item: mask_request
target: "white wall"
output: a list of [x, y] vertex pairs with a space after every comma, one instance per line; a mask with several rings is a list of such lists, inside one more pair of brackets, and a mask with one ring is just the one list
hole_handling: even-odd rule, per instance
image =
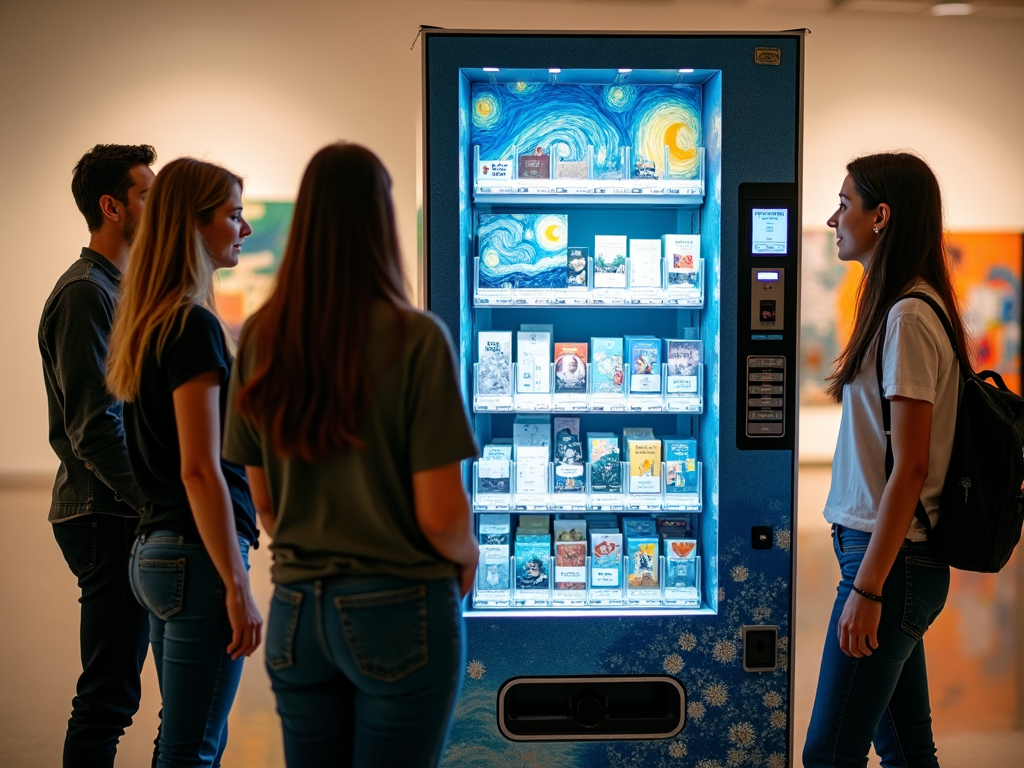
[[259, 198], [292, 198], [306, 160], [321, 145], [340, 138], [365, 143], [379, 153], [393, 174], [404, 248], [410, 261], [415, 257], [416, 171], [421, 49], [410, 50], [419, 24], [472, 29], [616, 29], [733, 30], [808, 28], [805, 103], [804, 221], [823, 222], [833, 209], [845, 162], [857, 153], [910, 146], [927, 156], [945, 184], [951, 226], [961, 230], [1024, 230], [1024, 140], [1024, 60], [1017, 53], [1024, 38], [1021, 21], [793, 10], [772, 13], [745, 2], [663, 2], [448, 0], [375, 0], [366, 3], [331, 0], [163, 0], [107, 5], [66, 0], [5, 0], [0, 9], [0, 100], [4, 141], [0, 142], [0, 223], [8, 240], [3, 250], [5, 286], [0, 318], [3, 327], [0, 474], [50, 472], [56, 463], [46, 441], [45, 401], [35, 338], [39, 310], [54, 281], [86, 241], [87, 233], [69, 192], [70, 172], [79, 156], [96, 142], [154, 143], [162, 163], [186, 153], [226, 164], [247, 177], [247, 194]]

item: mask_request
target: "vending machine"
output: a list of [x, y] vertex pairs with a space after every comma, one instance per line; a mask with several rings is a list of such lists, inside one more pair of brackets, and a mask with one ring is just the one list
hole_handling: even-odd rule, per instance
[[447, 323], [457, 347], [466, 401], [482, 453], [465, 471], [481, 553], [475, 588], [465, 600], [468, 658], [445, 766], [786, 766], [792, 764], [792, 648], [795, 520], [803, 30], [766, 33], [505, 32], [423, 29], [424, 161], [422, 292], [427, 308]]

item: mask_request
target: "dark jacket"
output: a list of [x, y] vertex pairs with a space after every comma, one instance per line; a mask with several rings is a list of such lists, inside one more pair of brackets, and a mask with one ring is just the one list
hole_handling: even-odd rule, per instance
[[110, 261], [97, 252], [84, 247], [81, 256], [58, 280], [43, 309], [38, 336], [48, 403], [49, 441], [60, 462], [53, 489], [48, 520], [55, 524], [84, 514], [101, 513], [128, 516], [138, 516], [146, 503], [130, 472], [122, 420], [122, 404], [107, 391], [104, 380], [105, 362], [121, 273]]

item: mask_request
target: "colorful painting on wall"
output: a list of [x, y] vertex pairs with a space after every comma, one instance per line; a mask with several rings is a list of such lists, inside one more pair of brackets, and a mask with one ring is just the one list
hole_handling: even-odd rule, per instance
[[[563, 176], [584, 177], [588, 148], [593, 147], [593, 179], [620, 179], [644, 176], [687, 180], [699, 176], [699, 149], [702, 145], [701, 120], [701, 92], [699, 87], [650, 85], [564, 85], [522, 82], [506, 84], [472, 84], [472, 143], [480, 146], [480, 161], [517, 160], [517, 156], [537, 154], [549, 157], [556, 153]], [[622, 148], [631, 148], [634, 175], [623, 172]], [[664, 169], [664, 147], [669, 147], [669, 169]]]
[[217, 309], [222, 318], [235, 333], [239, 332], [246, 319], [261, 306], [269, 295], [277, 269], [283, 256], [295, 204], [291, 202], [265, 202], [245, 200], [243, 215], [252, 227], [253, 232], [245, 241], [238, 265], [233, 269], [218, 270], [215, 288], [215, 296]]
[[[1021, 311], [1022, 264], [1024, 260], [1024, 235], [1009, 233], [949, 233], [947, 242], [951, 252], [955, 283], [964, 305], [964, 317], [968, 333], [975, 346], [975, 368], [996, 370], [1011, 390], [1020, 393]], [[843, 264], [838, 259], [831, 229], [805, 229], [802, 236], [801, 352], [800, 397], [803, 405], [822, 405], [831, 403], [824, 391], [833, 363], [851, 334], [857, 290], [863, 272], [858, 264]]]

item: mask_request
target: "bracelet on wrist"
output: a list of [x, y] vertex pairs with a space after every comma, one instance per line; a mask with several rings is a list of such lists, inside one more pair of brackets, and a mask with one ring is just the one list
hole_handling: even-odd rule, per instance
[[854, 592], [865, 598], [874, 602], [881, 603], [884, 601], [883, 596], [874, 594], [860, 588], [855, 585], [850, 586]]

